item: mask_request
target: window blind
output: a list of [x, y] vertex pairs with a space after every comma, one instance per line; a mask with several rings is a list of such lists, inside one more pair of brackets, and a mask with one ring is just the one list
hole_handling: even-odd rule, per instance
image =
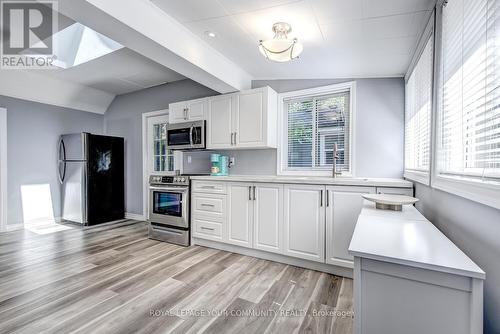
[[432, 96], [433, 70], [433, 38], [431, 36], [426, 43], [421, 55], [409, 77], [406, 83], [405, 92], [405, 169], [411, 171], [429, 172], [430, 164], [430, 144], [431, 122]]
[[350, 90], [321, 96], [312, 96], [289, 99], [284, 101], [287, 119], [287, 159], [285, 169], [292, 170], [324, 170], [332, 168], [334, 143], [337, 143], [339, 158], [337, 162], [338, 171], [350, 172], [350, 163], [349, 159], [350, 145], [349, 138], [350, 130]]
[[500, 61], [499, 0], [449, 0], [443, 9], [442, 26], [442, 40], [437, 127], [437, 175], [491, 179], [500, 178], [500, 111], [499, 107]]

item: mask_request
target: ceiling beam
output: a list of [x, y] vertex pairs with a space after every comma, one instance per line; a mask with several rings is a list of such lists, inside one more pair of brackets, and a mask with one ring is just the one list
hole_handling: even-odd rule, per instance
[[0, 95], [12, 97], [57, 106], [100, 114], [104, 114], [114, 98], [114, 94], [109, 93], [76, 83], [59, 79], [43, 74], [43, 70], [34, 70], [30, 71], [20, 70], [2, 70], [0, 73]]
[[59, 12], [79, 22], [158, 63], [212, 89], [221, 93], [225, 93], [250, 88], [252, 77], [237, 65], [218, 52], [201, 39], [148, 0], [58, 0]]

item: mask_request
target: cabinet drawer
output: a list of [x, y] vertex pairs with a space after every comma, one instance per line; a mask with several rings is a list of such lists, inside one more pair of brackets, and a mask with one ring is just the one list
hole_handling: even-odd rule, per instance
[[226, 195], [205, 194], [197, 193], [192, 196], [192, 212], [194, 216], [207, 216], [212, 217], [218, 220], [222, 220], [225, 216], [226, 210]]
[[377, 194], [393, 194], [402, 195], [413, 196], [413, 189], [411, 188], [396, 188], [382, 187], [378, 187], [377, 190]]
[[212, 240], [222, 241], [222, 223], [215, 222], [207, 220], [200, 218], [193, 218], [193, 229], [194, 227], [193, 236], [195, 237]]
[[224, 182], [202, 181], [193, 181], [192, 186], [192, 191], [194, 192], [213, 193], [222, 194], [226, 194], [226, 185]]

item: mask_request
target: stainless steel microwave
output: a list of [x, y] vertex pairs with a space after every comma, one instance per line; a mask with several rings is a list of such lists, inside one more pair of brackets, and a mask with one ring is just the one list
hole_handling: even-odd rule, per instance
[[205, 134], [206, 133], [205, 129], [206, 125], [204, 120], [199, 121], [187, 122], [184, 123], [168, 124], [167, 129], [167, 145], [169, 149], [180, 149], [184, 150], [189, 149], [205, 149], [206, 145]]

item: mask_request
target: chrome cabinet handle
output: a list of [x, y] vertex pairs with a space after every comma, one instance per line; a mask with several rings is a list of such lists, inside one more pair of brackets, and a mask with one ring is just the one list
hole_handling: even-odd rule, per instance
[[188, 118], [188, 108], [184, 108], [184, 120], [187, 120]]
[[255, 202], [256, 198], [256, 186], [253, 186], [253, 199]]
[[215, 207], [213, 206], [215, 205], [211, 204], [202, 203], [201, 206], [210, 207]]
[[248, 186], [248, 200], [252, 200], [251, 193], [251, 191], [252, 187], [250, 186]]
[[234, 145], [237, 145], [237, 132], [234, 132]]
[[215, 189], [215, 186], [201, 186], [201, 188], [206, 189]]
[[326, 194], [326, 206], [329, 207], [329, 192], [327, 189]]
[[202, 227], [204, 226], [200, 227], [201, 229], [205, 230], [214, 231], [215, 229], [214, 228]]
[[320, 193], [320, 206], [323, 207], [323, 190], [321, 190]]

